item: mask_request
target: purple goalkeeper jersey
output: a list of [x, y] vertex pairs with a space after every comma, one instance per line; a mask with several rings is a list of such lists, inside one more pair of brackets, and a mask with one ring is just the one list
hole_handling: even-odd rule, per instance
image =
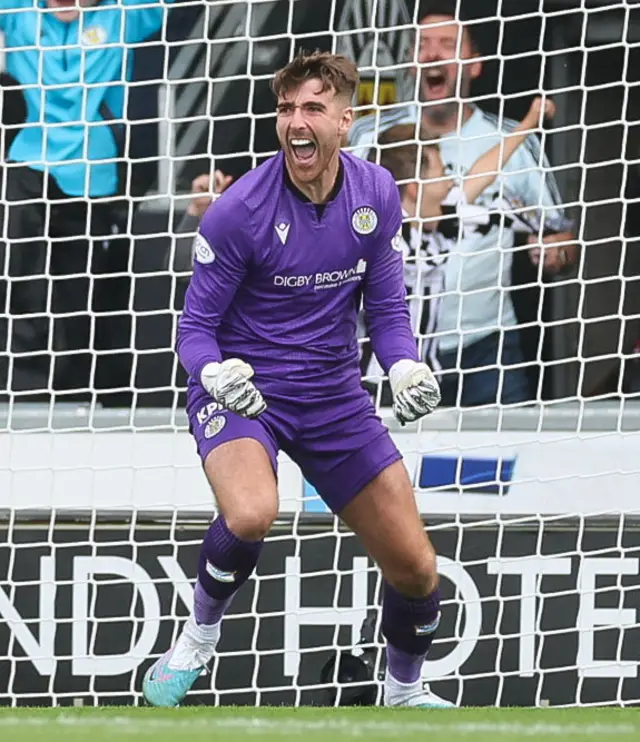
[[289, 181], [283, 156], [281, 152], [238, 180], [208, 208], [196, 237], [194, 268], [178, 329], [177, 352], [190, 377], [190, 385], [199, 384], [201, 369], [209, 362], [232, 358], [245, 359], [255, 370], [254, 382], [267, 398], [316, 398], [360, 388], [359, 355], [356, 334], [357, 315], [362, 302], [373, 349], [386, 372], [394, 362], [406, 358], [417, 360], [416, 343], [412, 333], [405, 292], [400, 231], [402, 217], [398, 190], [390, 174], [379, 166], [342, 152], [339, 176], [329, 202], [322, 207], [313, 204]]

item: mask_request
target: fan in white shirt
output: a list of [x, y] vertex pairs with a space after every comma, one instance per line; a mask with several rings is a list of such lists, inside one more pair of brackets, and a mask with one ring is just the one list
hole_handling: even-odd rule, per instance
[[[451, 207], [459, 214], [464, 205], [451, 183], [463, 188], [474, 163], [492, 147], [506, 143], [517, 124], [506, 119], [500, 121], [467, 102], [472, 81], [482, 73], [482, 63], [468, 27], [457, 20], [457, 3], [453, 0], [420, 0], [418, 12], [417, 64], [419, 102], [359, 119], [350, 131], [348, 144], [354, 153], [367, 158], [382, 132], [400, 123], [413, 126], [413, 140], [420, 129], [426, 130], [437, 143], [444, 169], [442, 187], [451, 204], [432, 219], [439, 224], [438, 232], [449, 238], [450, 253], [444, 267], [447, 288], [440, 300], [438, 329], [439, 359], [446, 372], [443, 381], [443, 404], [520, 403], [531, 396], [519, 340], [518, 324], [511, 297], [511, 270], [517, 235], [526, 221], [534, 233], [522, 238], [533, 264], [549, 276], [577, 260], [577, 247], [562, 210], [556, 184], [537, 137], [530, 135], [507, 162], [502, 156], [499, 177], [470, 204], [485, 209], [484, 217], [470, 207], [464, 220], [449, 230]], [[482, 222], [468, 229], [472, 214]]]
[[[510, 228], [523, 232], [536, 233], [541, 225], [530, 221], [531, 217], [517, 212], [517, 206], [505, 197], [494, 200], [489, 207], [474, 203], [497, 178], [502, 168], [545, 116], [551, 118], [555, 112], [554, 102], [537, 97], [532, 103], [525, 118], [514, 127], [513, 131], [474, 162], [460, 186], [455, 185], [453, 179], [446, 175], [438, 145], [428, 141], [431, 135], [422, 132], [418, 139], [414, 138], [415, 128], [413, 124], [400, 124], [385, 130], [368, 156], [391, 172], [399, 186], [405, 220], [402, 231], [402, 249], [405, 255], [405, 282], [408, 291], [414, 332], [422, 349], [421, 355], [436, 371], [440, 370], [437, 352], [438, 313], [447, 286], [444, 265], [459, 239], [469, 238], [473, 232], [484, 231], [495, 221], [507, 221]], [[377, 371], [376, 366], [369, 366], [369, 375]], [[501, 211], [511, 212], [506, 218]]]

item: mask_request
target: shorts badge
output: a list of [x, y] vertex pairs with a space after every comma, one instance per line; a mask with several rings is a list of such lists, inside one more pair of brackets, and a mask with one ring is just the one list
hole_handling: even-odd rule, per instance
[[204, 436], [206, 439], [210, 439], [222, 431], [225, 426], [227, 421], [225, 416], [221, 415], [216, 415], [208, 422], [205, 428], [204, 432]]

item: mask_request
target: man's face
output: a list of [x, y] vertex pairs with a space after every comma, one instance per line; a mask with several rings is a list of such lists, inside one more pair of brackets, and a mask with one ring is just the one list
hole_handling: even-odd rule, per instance
[[100, 0], [47, 0], [47, 6], [54, 11], [53, 15], [59, 20], [66, 23], [71, 22], [77, 19], [80, 13], [80, 8], [85, 7], [90, 7], [96, 4]]
[[[460, 60], [469, 60], [475, 56], [468, 32], [463, 31], [459, 23], [445, 15], [431, 15], [422, 19], [418, 37], [419, 88], [420, 100], [437, 104], [427, 107], [426, 114], [434, 118], [448, 117], [455, 108], [460, 97], [464, 99], [469, 96], [471, 81], [480, 75], [482, 67], [480, 62], [462, 64]], [[458, 36], [462, 31], [462, 38], [458, 41]], [[442, 105], [437, 105], [438, 101], [442, 101]]]
[[321, 80], [312, 78], [305, 81], [297, 88], [282, 94], [277, 101], [277, 114], [276, 131], [291, 174], [299, 181], [307, 183], [317, 180], [340, 149], [341, 141], [348, 131], [353, 115], [349, 100], [344, 96], [336, 96], [334, 89], [322, 90]]

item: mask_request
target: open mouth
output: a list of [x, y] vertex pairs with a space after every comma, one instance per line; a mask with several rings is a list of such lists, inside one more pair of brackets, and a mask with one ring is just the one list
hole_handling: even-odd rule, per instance
[[448, 94], [447, 85], [447, 79], [445, 73], [441, 70], [436, 68], [425, 71], [423, 78], [425, 83], [430, 97], [435, 98], [440, 97], [444, 97]]
[[50, 6], [52, 9], [60, 11], [66, 11], [79, 10], [79, 4], [78, 0], [53, 0]]
[[289, 143], [291, 150], [296, 160], [301, 163], [307, 163], [311, 161], [316, 153], [317, 147], [313, 140], [306, 138], [292, 138]]

